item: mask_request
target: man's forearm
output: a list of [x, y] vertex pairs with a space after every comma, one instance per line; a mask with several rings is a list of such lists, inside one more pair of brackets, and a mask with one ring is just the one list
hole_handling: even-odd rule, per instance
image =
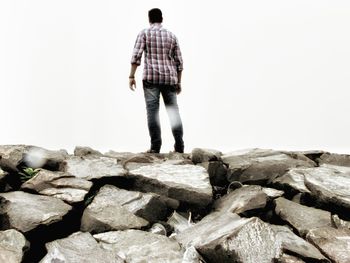
[[132, 78], [136, 77], [135, 76], [135, 73], [138, 66], [137, 64], [131, 64], [131, 68], [129, 77]]

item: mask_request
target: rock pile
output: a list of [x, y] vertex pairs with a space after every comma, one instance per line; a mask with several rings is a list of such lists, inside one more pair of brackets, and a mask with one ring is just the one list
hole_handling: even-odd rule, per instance
[[0, 149], [0, 262], [58, 262], [62, 263], [81, 262], [145, 262], [214, 263], [221, 262], [272, 263], [329, 262], [350, 263], [350, 156], [320, 151], [277, 151], [269, 149], [248, 149], [225, 153], [216, 150], [195, 148], [190, 154], [171, 153], [167, 154], [132, 153], [110, 151], [103, 154], [88, 147], [76, 147], [73, 155], [64, 150], [54, 151], [30, 145], [2, 145]]

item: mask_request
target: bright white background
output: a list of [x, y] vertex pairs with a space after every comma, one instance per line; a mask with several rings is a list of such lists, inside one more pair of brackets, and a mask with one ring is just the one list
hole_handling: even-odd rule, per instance
[[[183, 93], [179, 95], [178, 100], [184, 126], [186, 151], [191, 151], [195, 147], [215, 148], [224, 152], [253, 147], [289, 150], [306, 150], [317, 149], [350, 154], [350, 33], [350, 1], [346, 0], [251, 0], [247, 1], [221, 0], [214, 1], [192, 0], [162, 1], [72, 0], [0, 0], [0, 105], [1, 119], [0, 144], [30, 144], [52, 149], [66, 149], [71, 153], [76, 145], [90, 146], [101, 151], [143, 151], [149, 147], [146, 113], [141, 82], [142, 68], [137, 71], [138, 88], [136, 92], [129, 91], [128, 82], [131, 53], [137, 33], [148, 26], [147, 11], [155, 6], [163, 9], [164, 25], [178, 36], [184, 59]], [[163, 138], [163, 153], [172, 150], [173, 141], [164, 106], [161, 110]]]

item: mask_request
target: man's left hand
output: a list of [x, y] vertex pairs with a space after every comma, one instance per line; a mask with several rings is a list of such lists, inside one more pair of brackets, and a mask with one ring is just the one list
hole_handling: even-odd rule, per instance
[[176, 86], [176, 93], [179, 94], [180, 94], [182, 90], [181, 83], [178, 83]]

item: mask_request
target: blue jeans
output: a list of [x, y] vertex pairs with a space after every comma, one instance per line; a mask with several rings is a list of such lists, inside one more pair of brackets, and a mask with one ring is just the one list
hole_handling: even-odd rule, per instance
[[174, 150], [178, 152], [184, 152], [183, 131], [182, 121], [179, 112], [177, 101], [176, 85], [163, 85], [153, 84], [144, 80], [143, 83], [144, 95], [146, 104], [147, 114], [147, 118], [149, 134], [151, 139], [151, 150], [159, 152], [162, 144], [161, 133], [161, 128], [159, 118], [159, 106], [160, 94], [162, 95], [163, 99], [170, 121], [173, 136], [175, 140]]

